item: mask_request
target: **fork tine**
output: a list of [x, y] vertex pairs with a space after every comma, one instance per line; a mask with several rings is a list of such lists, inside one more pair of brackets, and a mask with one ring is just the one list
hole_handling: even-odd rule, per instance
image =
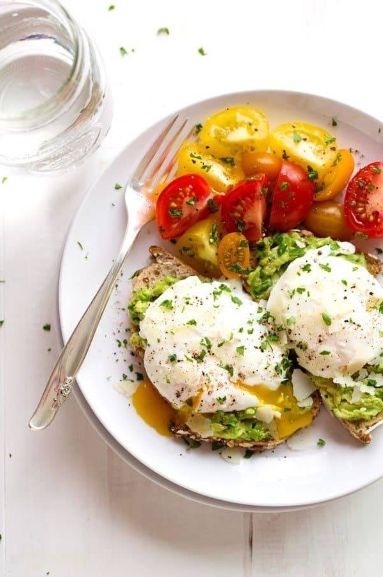
[[169, 152], [174, 148], [174, 143], [178, 141], [179, 135], [184, 131], [184, 127], [188, 125], [188, 119], [177, 119], [177, 121], [159, 147], [156, 153], [141, 176], [140, 180], [141, 184], [146, 184], [148, 187], [148, 182], [155, 176], [159, 168], [168, 156]]
[[[154, 190], [159, 184], [164, 182], [168, 179], [172, 172], [176, 161], [179, 150], [183, 143], [189, 140], [194, 131], [194, 125], [190, 128], [188, 127], [188, 123], [185, 123], [178, 135], [178, 137], [174, 140], [173, 145], [168, 151], [165, 157], [156, 165], [150, 184], [150, 189]], [[189, 128], [188, 132], [184, 136], [185, 128]]]
[[158, 149], [161, 144], [165, 139], [178, 119], [179, 117], [179, 113], [172, 118], [148, 150], [136, 168], [131, 178], [132, 181], [140, 181], [145, 171], [153, 159]]

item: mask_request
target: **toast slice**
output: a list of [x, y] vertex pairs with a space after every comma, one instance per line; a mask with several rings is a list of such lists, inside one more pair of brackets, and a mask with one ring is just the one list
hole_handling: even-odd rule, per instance
[[[157, 282], [162, 280], [167, 276], [175, 277], [181, 280], [190, 276], [199, 275], [194, 269], [184, 263], [165, 249], [157, 246], [153, 246], [149, 249], [156, 262], [143, 269], [133, 278], [131, 299], [141, 288], [152, 288]], [[281, 443], [285, 442], [286, 438], [282, 440], [276, 439], [257, 441], [250, 441], [227, 439], [215, 436], [203, 437], [200, 434], [193, 431], [186, 425], [171, 424], [170, 429], [176, 437], [182, 438], [192, 441], [214, 443], [224, 447], [231, 447], [238, 446], [258, 452], [274, 448]], [[318, 415], [322, 403], [320, 395], [317, 391], [312, 394], [313, 402], [311, 410], [314, 418]], [[144, 350], [138, 347], [134, 347], [137, 355], [142, 359], [144, 355]], [[139, 332], [139, 326], [132, 323], [132, 332]]]

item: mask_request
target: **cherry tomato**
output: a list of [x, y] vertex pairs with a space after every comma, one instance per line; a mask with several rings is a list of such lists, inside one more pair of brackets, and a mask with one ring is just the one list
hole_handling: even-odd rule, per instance
[[227, 232], [242, 232], [248, 241], [256, 241], [260, 239], [262, 235], [262, 226], [266, 213], [266, 203], [265, 194], [267, 194], [269, 185], [269, 180], [266, 175], [262, 174], [253, 177], [238, 184], [228, 193], [222, 198], [222, 219]]
[[320, 202], [332, 199], [342, 192], [351, 177], [355, 164], [353, 156], [347, 148], [339, 150], [330, 170], [325, 175], [321, 184], [317, 186], [314, 201]]
[[347, 223], [352, 231], [368, 235], [369, 238], [383, 237], [383, 162], [378, 161], [370, 164], [361, 169], [353, 178], [348, 185], [345, 198], [345, 215]]
[[243, 234], [234, 232], [224, 236], [218, 248], [218, 260], [221, 271], [228, 279], [237, 278], [240, 276], [240, 269], [244, 269], [248, 268], [250, 261], [250, 255], [249, 244]]
[[268, 147], [269, 127], [268, 122], [263, 112], [255, 108], [246, 106], [225, 109], [207, 119], [200, 134], [200, 140], [204, 145], [209, 147], [211, 153], [219, 157], [234, 157], [238, 155], [242, 155], [244, 151], [265, 151]]
[[210, 148], [200, 143], [192, 143], [186, 142], [180, 149], [178, 156], [178, 165], [177, 176], [193, 173], [198, 174], [204, 178], [215, 191], [220, 192], [225, 192], [244, 178], [244, 174], [240, 164], [236, 158], [227, 156], [225, 157], [218, 157], [211, 154]]
[[325, 237], [329, 236], [334, 239], [344, 241], [352, 239], [352, 232], [347, 225], [344, 214], [344, 208], [342, 204], [335, 201], [330, 200], [316, 204], [315, 202], [307, 214], [304, 223], [305, 227], [319, 237]]
[[287, 161], [283, 161], [279, 176], [274, 191], [269, 226], [271, 230], [275, 229], [282, 232], [287, 231], [295, 227], [304, 220], [313, 202], [314, 194], [314, 183], [309, 179], [305, 170], [297, 165]]
[[209, 214], [207, 203], [211, 198], [211, 190], [208, 184], [201, 176], [193, 174], [189, 174], [172, 180], [159, 195], [156, 207], [156, 219], [160, 234], [165, 239], [170, 239], [178, 237], [188, 228]]
[[266, 174], [271, 181], [275, 181], [278, 177], [282, 163], [282, 159], [275, 154], [266, 152], [250, 152], [243, 157], [242, 166], [245, 175], [252, 175], [262, 173]]
[[326, 131], [317, 126], [306, 123], [298, 122], [281, 124], [270, 133], [270, 147], [272, 151], [285, 160], [291, 160], [310, 172], [316, 178], [322, 179], [326, 173], [331, 167], [336, 158], [336, 139]]
[[182, 260], [203, 275], [218, 278], [222, 274], [219, 267], [217, 250], [219, 242], [223, 234], [222, 225], [216, 213], [208, 218], [201, 220], [185, 231], [183, 235], [177, 239], [176, 246], [181, 256]]

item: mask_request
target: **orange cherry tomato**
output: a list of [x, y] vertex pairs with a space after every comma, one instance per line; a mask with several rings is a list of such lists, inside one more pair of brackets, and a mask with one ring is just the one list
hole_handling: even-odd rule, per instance
[[354, 159], [349, 150], [345, 149], [340, 149], [337, 153], [336, 158], [330, 170], [325, 175], [321, 184], [318, 185], [314, 200], [316, 202], [320, 202], [330, 200], [332, 199], [342, 192], [349, 180], [354, 169], [355, 164]]
[[282, 164], [282, 159], [275, 154], [264, 152], [252, 152], [244, 155], [242, 162], [242, 167], [246, 176], [262, 173], [266, 174], [271, 181], [277, 180]]
[[344, 241], [352, 239], [352, 232], [348, 226], [344, 214], [344, 208], [342, 204], [338, 202], [330, 200], [316, 204], [314, 203], [307, 215], [304, 222], [305, 227], [315, 235], [319, 237], [325, 237], [330, 236], [332, 239]]
[[228, 279], [239, 278], [242, 269], [246, 269], [249, 267], [250, 257], [249, 243], [243, 234], [234, 232], [224, 236], [218, 248], [218, 260], [221, 271]]

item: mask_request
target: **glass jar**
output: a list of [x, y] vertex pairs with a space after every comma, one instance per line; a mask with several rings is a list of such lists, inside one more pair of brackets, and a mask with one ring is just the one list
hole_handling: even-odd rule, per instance
[[77, 166], [96, 150], [109, 130], [112, 114], [111, 98], [103, 65], [99, 53], [87, 34], [56, 0], [18, 0], [1, 2], [0, 7], [0, 163], [11, 167], [22, 168], [38, 173], [55, 173]]

